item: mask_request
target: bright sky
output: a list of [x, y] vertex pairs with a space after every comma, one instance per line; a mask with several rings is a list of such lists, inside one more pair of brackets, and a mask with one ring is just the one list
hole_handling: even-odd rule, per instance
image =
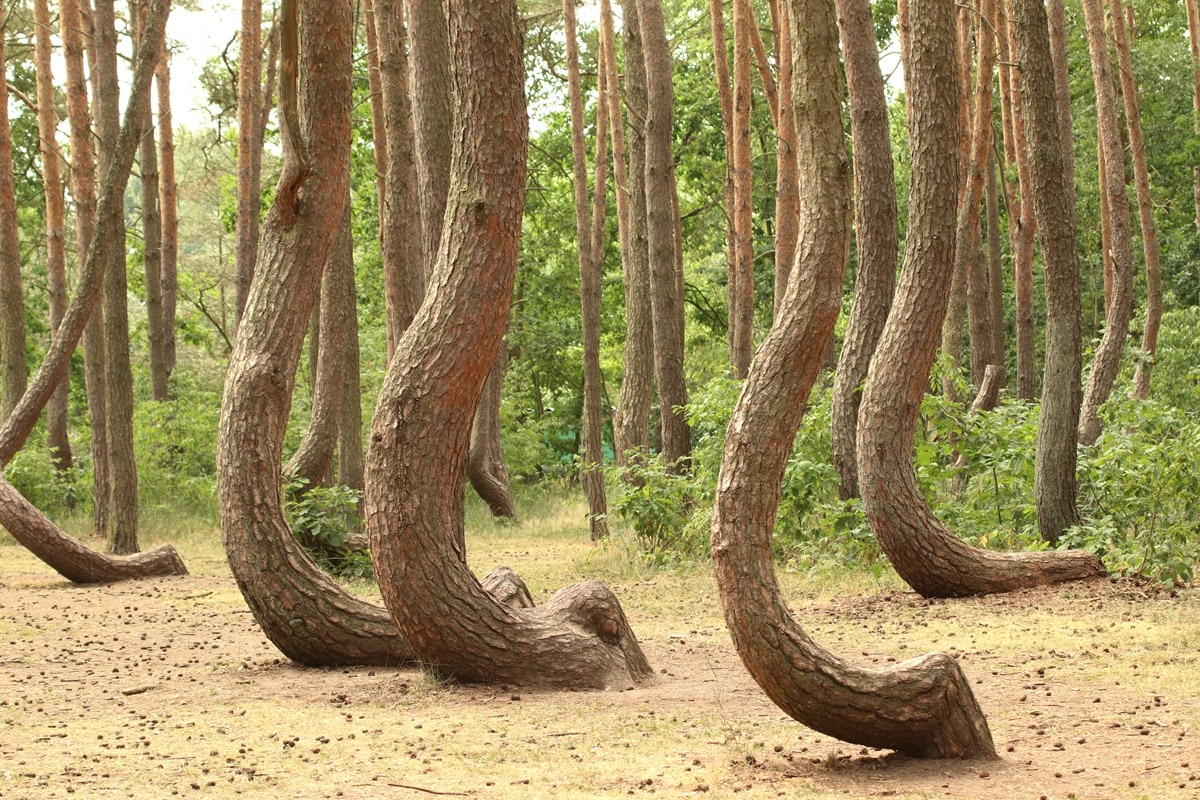
[[[204, 92], [200, 85], [199, 76], [204, 65], [210, 59], [219, 55], [240, 30], [240, 4], [229, 0], [205, 0], [205, 10], [195, 11], [173, 8], [168, 19], [167, 39], [173, 51], [171, 81], [173, 114], [176, 126], [199, 127], [208, 125], [211, 119], [203, 108]], [[230, 55], [235, 59], [237, 54], [235, 43]]]

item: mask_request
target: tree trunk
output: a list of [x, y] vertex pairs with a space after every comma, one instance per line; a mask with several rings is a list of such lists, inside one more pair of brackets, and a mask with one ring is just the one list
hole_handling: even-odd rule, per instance
[[[603, 378], [600, 368], [600, 330], [602, 263], [594, 248], [603, 242], [594, 242], [587, 181], [586, 139], [575, 14], [575, 0], [563, 0], [569, 97], [577, 244], [580, 280], [582, 346], [584, 366], [582, 419], [583, 451], [581, 478], [588, 504], [590, 533], [593, 541], [607, 536], [607, 506], [603, 477], [602, 424], [601, 403]], [[600, 152], [606, 140], [606, 114], [604, 103], [598, 103], [597, 134], [597, 171], [594, 195], [602, 199], [606, 188], [602, 183]]]
[[[12, 136], [8, 113], [8, 86], [5, 80], [0, 88], [0, 291], [0, 393], [0, 421], [7, 420], [25, 392], [27, 384], [26, 338], [19, 235], [12, 160]], [[0, 41], [0, 68], [6, 65], [4, 43]], [[8, 32], [6, 24], [0, 28], [0, 38], [6, 38]]]
[[289, 1], [282, 7], [281, 64], [281, 116], [294, 121], [284, 125], [284, 164], [273, 204], [264, 222], [260, 258], [226, 378], [217, 459], [222, 535], [230, 567], [250, 608], [265, 634], [291, 659], [306, 665], [375, 664], [399, 665], [411, 662], [409, 653], [385, 610], [361, 601], [338, 586], [307, 557], [284, 521], [279, 483], [283, 435], [309, 311], [315, 300], [323, 266], [334, 247], [347, 192], [351, 62], [350, 44], [351, 4]]
[[[644, 163], [644, 138], [637, 123], [631, 127], [631, 146], [627, 152], [621, 106], [611, 5], [608, 0], [601, 0], [601, 45], [605, 51], [606, 90], [612, 141], [617, 215], [624, 283], [626, 331], [620, 399], [613, 421], [615, 453], [618, 465], [628, 466], [631, 452], [638, 458], [648, 452], [648, 425], [653, 392], [653, 351], [645, 228]], [[626, 95], [637, 116], [643, 115], [645, 106], [644, 62], [640, 46], [640, 32], [634, 4], [626, 3], [623, 33], [626, 37]], [[630, 37], [638, 43], [637, 48], [629, 43]]]
[[[94, 161], [91, 137], [91, 124], [84, 67], [84, 40], [83, 23], [78, 0], [61, 0], [60, 19], [67, 79], [66, 96], [70, 128], [72, 193], [74, 200], [74, 208], [78, 288], [76, 292], [77, 300], [84, 292], [86, 260], [90, 252], [97, 216]], [[91, 301], [91, 312], [87, 317], [83, 335], [84, 349], [85, 388], [90, 422], [93, 483], [93, 522], [96, 535], [107, 538], [109, 476], [105, 372], [103, 341], [104, 322], [102, 304]], [[102, 282], [101, 271], [105, 262], [101, 259], [95, 282]]]
[[880, 544], [902, 579], [926, 597], [959, 596], [1008, 591], [1018, 588], [1103, 575], [1103, 567], [1094, 555], [1078, 551], [1001, 554], [978, 550], [957, 539], [933, 514], [917, 486], [913, 465], [913, 441], [920, 414], [920, 405], [937, 352], [953, 265], [955, 210], [958, 189], [956, 88], [952, 10], [948, 4], [934, 3], [919, 17], [926, 27], [918, 27], [916, 7], [913, 12], [910, 62], [906, 63], [912, 172], [909, 222], [901, 280], [893, 306], [873, 359], [862, 397], [857, 446], [860, 485], [865, 511]]
[[490, 0], [465, 0], [450, 7], [450, 35], [455, 77], [456, 131], [444, 241], [433, 275], [430, 297], [400, 343], [381, 390], [368, 450], [367, 525], [381, 590], [396, 623], [420, 661], [444, 676], [464, 680], [571, 687], [626, 687], [651, 672], [613, 595], [597, 583], [587, 583], [558, 593], [546, 606], [516, 610], [491, 597], [467, 568], [456, 548], [463, 522], [464, 471], [472, 416], [501, 340], [511, 301], [524, 196], [527, 123], [516, 5]]
[[796, 124], [793, 99], [790, 89], [792, 81], [792, 50], [793, 28], [789, 3], [784, 0], [774, 0], [771, 4], [777, 29], [775, 46], [779, 80], [782, 90], [779, 94], [776, 128], [777, 140], [775, 218], [775, 275], [774, 316], [778, 314], [794, 264], [799, 214], [796, 136]]
[[[710, 25], [717, 93], [720, 107], [725, 160], [724, 203], [723, 211], [726, 222], [727, 322], [731, 360], [733, 354], [735, 330], [739, 316], [736, 306], [740, 299], [731, 280], [738, 272], [738, 242], [735, 226], [734, 132], [733, 128], [734, 104], [728, 52], [727, 30], [723, 0], [709, 0]], [[625, 65], [628, 76], [628, 92], [635, 91], [634, 70], [642, 77], [641, 85], [636, 89], [645, 93], [644, 50], [641, 45], [641, 31], [630, 31], [633, 22], [623, 20], [623, 31], [626, 41]], [[623, 10], [626, 15], [632, 14], [632, 21], [639, 21], [635, 0], [623, 0]], [[643, 125], [644, 115], [639, 117], [634, 111], [635, 139], [644, 135]], [[629, 96], [629, 103], [634, 106], [634, 96]], [[644, 101], [637, 106], [644, 107]]]
[[659, 389], [663, 459], [670, 469], [684, 469], [682, 461], [691, 455], [690, 432], [684, 412], [688, 400], [684, 368], [683, 311], [676, 284], [675, 267], [674, 215], [672, 203], [671, 168], [673, 163], [672, 142], [673, 93], [669, 45], [666, 38], [661, 0], [636, 0], [646, 69], [647, 101], [645, 120], [645, 185], [655, 370]]
[[1146, 318], [1141, 348], [1134, 379], [1133, 396], [1142, 399], [1148, 398], [1151, 372], [1156, 354], [1163, 307], [1162, 271], [1158, 236], [1155, 222], [1145, 142], [1142, 127], [1138, 90], [1134, 80], [1129, 40], [1133, 35], [1127, 37], [1122, 13], [1123, 7], [1121, 0], [1110, 0], [1111, 17], [1118, 63], [1134, 178], [1145, 262], [1146, 288]]
[[402, 333], [406, 330], [424, 297], [426, 276], [422, 262], [422, 225], [417, 187], [412, 106], [410, 94], [406, 28], [401, 0], [374, 0], [385, 120], [388, 160], [385, 201], [380, 223], [389, 229], [383, 239], [383, 252], [389, 359]]
[[[165, 348], [165, 330], [162, 309], [162, 224], [156, 135], [153, 117], [148, 105], [144, 118], [144, 131], [140, 146], [141, 206], [143, 230], [143, 263], [145, 279], [145, 300], [150, 374], [153, 400], [162, 401], [169, 399], [168, 370]], [[144, 6], [146, 0], [137, 0], [136, 27], [139, 47], [141, 37], [140, 24], [145, 15]]]
[[422, 225], [421, 234], [423, 265], [432, 264], [436, 258], [445, 218], [454, 122], [451, 106], [451, 77], [446, 6], [444, 0], [406, 0], [410, 51], [409, 69], [413, 101], [415, 161]]
[[261, 208], [261, 165], [262, 147], [259, 132], [262, 128], [263, 109], [261, 105], [262, 67], [262, 50], [261, 35], [262, 21], [261, 0], [243, 0], [239, 41], [238, 90], [237, 198], [235, 261], [235, 330], [239, 326], [249, 292], [257, 257]]
[[[340, 232], [341, 242], [334, 246], [348, 250], [350, 260], [350, 267], [343, 276], [346, 286], [337, 293], [346, 305], [338, 313], [345, 318], [346, 332], [346, 345], [345, 372], [342, 388], [341, 414], [338, 433], [338, 484], [362, 492], [365, 487], [359, 329], [357, 314], [357, 294], [353, 255], [354, 245], [350, 226], [344, 225]], [[361, 516], [362, 504], [360, 495], [359, 510]]]
[[1100, 410], [1109, 395], [1116, 380], [1133, 310], [1132, 251], [1128, 199], [1124, 184], [1123, 149], [1104, 26], [1104, 16], [1098, 0], [1083, 0], [1095, 92], [1100, 145], [1106, 170], [1101, 192], [1107, 198], [1112, 272], [1112, 296], [1107, 308], [1104, 334], [1096, 350], [1083, 398], [1080, 418], [1079, 441], [1086, 446], [1094, 444], [1101, 431]]
[[170, 53], [165, 48], [155, 74], [158, 101], [160, 213], [161, 217], [161, 275], [163, 354], [168, 379], [175, 368], [177, 357], [177, 348], [175, 327], [178, 286], [177, 267], [178, 245], [178, 214], [174, 135], [170, 99]]
[[[39, 141], [46, 206], [46, 264], [50, 330], [52, 335], [58, 328], [67, 307], [64, 234], [64, 198], [59, 155], [56, 139], [57, 115], [54, 108], [54, 92], [51, 65], [50, 17], [47, 0], [35, 0], [34, 7], [35, 48]], [[73, 463], [68, 433], [68, 406], [69, 380], [61, 380], [47, 407], [47, 437], [53, 463], [60, 473], [68, 471]]]
[[[1007, 341], [1004, 308], [1004, 285], [1000, 217], [1000, 201], [998, 188], [996, 147], [992, 148], [985, 188], [987, 223], [988, 299], [992, 339], [991, 352], [997, 366], [1004, 370], [1007, 363], [1006, 345]], [[1003, 373], [999, 379], [1002, 388], [1006, 381], [1006, 377]]]
[[887, 105], [870, 5], [862, 0], [839, 0], [837, 7], [849, 98], [854, 161], [854, 193], [858, 264], [852, 311], [835, 374], [832, 401], [832, 461], [840, 476], [839, 497], [846, 499], [859, 496], [855, 442], [861, 387], [891, 303], [895, 280], [898, 234], [894, 176]]
[[[1188, 22], [1188, 28], [1192, 68], [1193, 102], [1193, 132], [1200, 137], [1200, 0], [1185, 0]], [[1200, 164], [1193, 166], [1194, 183], [1195, 225], [1200, 231]]]
[[1035, 487], [1039, 532], [1044, 540], [1054, 545], [1067, 528], [1080, 523], [1076, 502], [1076, 438], [1081, 396], [1081, 306], [1073, 187], [1068, 183], [1053, 66], [1048, 17], [1041, 0], [1014, 0], [1011, 7], [1014, 54], [1022, 72], [1025, 127], [1029, 134], [1029, 156], [1034, 205], [1043, 241], [1047, 310], [1044, 377], [1035, 467]]
[[733, 0], [734, 41], [732, 135], [727, 157], [732, 166], [733, 206], [731, 211], [734, 261], [728, 279], [731, 372], [733, 377], [740, 379], [746, 377], [753, 354], [754, 304], [754, 270], [751, 136], [751, 27], [758, 25], [748, 0]]
[[[475, 413], [468, 452], [467, 477], [476, 492], [488, 506], [493, 516], [515, 521], [518, 517], [512, 496], [508, 471], [501, 443], [499, 410], [507, 359], [506, 345], [502, 343], [498, 350]], [[603, 499], [603, 484], [599, 488]]]
[[376, 193], [379, 222], [378, 232], [382, 253], [384, 240], [388, 235], [388, 227], [383, 224], [386, 201], [387, 142], [382, 86], [379, 67], [378, 28], [375, 17], [373, 0], [363, 0], [362, 8], [367, 48], [367, 70], [370, 99], [373, 150], [376, 184]]
[[[787, 713], [804, 724], [845, 741], [928, 757], [996, 757], [987, 723], [956, 660], [939, 652], [880, 670], [859, 668], [819, 648], [802, 629], [784, 603], [775, 579], [771, 540], [789, 448], [777, 445], [794, 437], [841, 304], [841, 279], [848, 248], [849, 179], [841, 123], [834, 7], [830, 0], [795, 0], [797, 27], [795, 87], [802, 205], [796, 279], [785, 297], [780, 318], [761, 347], [729, 428], [714, 507], [712, 553], [727, 624], [742, 660], [759, 685]], [[916, 33], [922, 32], [923, 0], [914, 0]]]

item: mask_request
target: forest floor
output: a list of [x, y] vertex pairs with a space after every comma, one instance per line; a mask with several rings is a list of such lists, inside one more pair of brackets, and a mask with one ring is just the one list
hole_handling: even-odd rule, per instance
[[769, 701], [744, 671], [725, 630], [711, 571], [705, 567], [656, 572], [640, 568], [620, 542], [597, 549], [588, 543], [582, 507], [567, 503], [548, 518], [507, 527], [475, 523], [468, 537], [472, 563], [479, 573], [503, 562], [518, 569], [537, 597], [583, 577], [599, 577], [614, 586], [657, 674], [653, 683], [627, 692], [546, 692], [506, 687], [447, 685], [414, 668], [307, 669], [286, 662], [258, 629], [225, 566], [216, 532], [174, 537], [193, 575], [88, 588], [69, 584], [0, 534], [0, 798], [416, 798], [439, 796], [490, 798], [700, 797], [899, 798], [1200, 798], [1200, 591], [1161, 591], [1126, 581], [1100, 581], [988, 598], [930, 602], [904, 590], [892, 574], [817, 580], [781, 572], [793, 612], [815, 640], [856, 663], [882, 665], [938, 648], [958, 655], [978, 695], [1002, 758], [998, 761], [922, 761], [840, 743], [792, 722]]

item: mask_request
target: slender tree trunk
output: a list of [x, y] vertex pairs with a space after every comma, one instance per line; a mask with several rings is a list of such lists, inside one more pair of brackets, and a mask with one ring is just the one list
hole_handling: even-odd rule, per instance
[[[27, 386], [26, 337], [19, 237], [12, 159], [12, 136], [8, 113], [8, 87], [6, 79], [0, 87], [0, 291], [0, 310], [2, 314], [0, 333], [0, 421], [8, 418], [24, 394]], [[5, 43], [0, 41], [0, 68], [6, 68]], [[0, 28], [0, 38], [7, 38], [7, 24]]]
[[1043, 241], [1047, 307], [1044, 378], [1035, 466], [1035, 486], [1039, 531], [1044, 540], [1055, 545], [1062, 534], [1080, 521], [1076, 503], [1076, 438], [1081, 396], [1081, 306], [1073, 187], [1068, 184], [1052, 58], [1048, 17], [1041, 0], [1016, 0], [1011, 4], [1014, 53], [1022, 71], [1025, 126], [1029, 134], [1029, 159], [1035, 209]]
[[375, 20], [374, 0], [363, 0], [362, 6], [367, 47], [368, 83], [370, 94], [373, 152], [375, 168], [377, 204], [380, 223], [378, 230], [382, 252], [384, 246], [383, 241], [388, 235], [388, 227], [383, 224], [386, 201], [387, 144], [382, 85], [379, 66], [378, 27]]
[[163, 354], [168, 379], [175, 368], [177, 357], [177, 347], [175, 326], [178, 288], [177, 266], [178, 246], [178, 214], [174, 135], [170, 99], [170, 53], [165, 48], [155, 75], [158, 102], [160, 211], [161, 215], [161, 275]]
[[[507, 345], [502, 341], [482, 393], [473, 423], [468, 453], [467, 478], [478, 495], [485, 501], [494, 517], [516, 520], [517, 514], [511, 491], [509, 476], [501, 442], [501, 424], [499, 413], [504, 376], [507, 363]], [[600, 491], [603, 500], [603, 486], [601, 482]]]
[[[1200, 2], [1196, 0], [1185, 0], [1188, 22], [1189, 39], [1192, 65], [1193, 105], [1193, 132], [1200, 137]], [[1195, 225], [1200, 231], [1200, 164], [1193, 166], [1194, 183]]]
[[[600, 39], [605, 52], [606, 90], [613, 150], [614, 177], [619, 235], [625, 292], [626, 334], [624, 349], [624, 371], [618, 408], [614, 415], [613, 428], [617, 463], [625, 467], [630, 463], [629, 454], [644, 455], [648, 449], [648, 424], [653, 392], [653, 359], [644, 210], [645, 198], [641, 189], [644, 165], [640, 154], [636, 165], [626, 146], [619, 88], [612, 11], [609, 0], [601, 0]], [[627, 95], [631, 106], [637, 105], [639, 115], [644, 115], [644, 63], [640, 49], [626, 44]], [[633, 4], [629, 3], [625, 11], [623, 34], [640, 42], [640, 31]], [[631, 130], [632, 147], [644, 154], [644, 139], [636, 123]], [[635, 90], [635, 73], [642, 82]]]
[[775, 37], [779, 79], [782, 90], [779, 95], [776, 129], [777, 136], [775, 246], [775, 272], [774, 315], [778, 315], [794, 263], [800, 211], [798, 192], [796, 125], [793, 99], [790, 89], [792, 81], [792, 23], [790, 5], [784, 0], [773, 0], [774, 18], [778, 31]]
[[[607, 508], [602, 471], [602, 418], [601, 414], [602, 378], [599, 359], [601, 271], [601, 262], [595, 253], [587, 179], [587, 163], [583, 103], [575, 15], [575, 0], [563, 0], [570, 113], [578, 262], [580, 274], [581, 322], [584, 367], [582, 428], [583, 442], [582, 481], [589, 508], [589, 523], [592, 540], [607, 536]], [[597, 118], [597, 154], [606, 138], [606, 119]], [[601, 163], [598, 157], [595, 196], [602, 198], [605, 190], [601, 182]], [[600, 102], [598, 111], [605, 107]]]
[[238, 89], [237, 206], [235, 229], [235, 331], [240, 323], [247, 299], [257, 257], [261, 208], [261, 140], [259, 136], [264, 115], [261, 104], [262, 68], [262, 48], [261, 37], [262, 19], [261, 0], [243, 0], [239, 41]]
[[1094, 444], [1101, 431], [1099, 412], [1111, 392], [1117, 376], [1133, 310], [1132, 251], [1128, 201], [1124, 184], [1123, 149], [1104, 26], [1103, 11], [1098, 0], [1083, 0], [1095, 92], [1100, 141], [1105, 167], [1105, 181], [1100, 191], [1107, 197], [1112, 269], [1112, 296], [1107, 308], [1105, 331], [1094, 357], [1082, 403], [1079, 439], [1086, 447]]
[[651, 672], [612, 593], [594, 582], [563, 591], [539, 608], [515, 608], [497, 601], [468, 570], [457, 547], [463, 523], [464, 470], [473, 412], [499, 346], [511, 301], [524, 196], [527, 125], [517, 10], [514, 4], [492, 0], [465, 0], [450, 7], [450, 38], [455, 68], [456, 135], [444, 238], [431, 283], [431, 296], [400, 343], [381, 390], [368, 451], [367, 522], [381, 591], [397, 624], [421, 662], [456, 680], [561, 686], [624, 688]]
[[[160, 190], [155, 127], [151, 111], [148, 106], [144, 119], [144, 129], [139, 158], [141, 170], [141, 204], [143, 231], [143, 262], [145, 281], [145, 298], [152, 395], [155, 400], [164, 401], [169, 397], [168, 377], [169, 373], [166, 356], [162, 290], [162, 221], [160, 204]], [[135, 25], [140, 46], [140, 25], [145, 13], [144, 8], [145, 0], [136, 0], [137, 15]]]
[[[66, 94], [70, 131], [72, 166], [71, 172], [74, 207], [78, 281], [76, 299], [84, 292], [85, 259], [89, 257], [97, 216], [95, 177], [90, 115], [84, 71], [84, 38], [83, 23], [78, 0], [61, 0], [60, 19], [67, 79]], [[102, 303], [93, 301], [83, 334], [85, 381], [90, 426], [93, 481], [93, 522], [96, 535], [107, 538], [109, 475], [105, 372], [103, 341], [104, 321]], [[97, 283], [102, 282], [103, 258], [97, 268]]]
[[923, 596], [959, 596], [1008, 591], [1018, 588], [1103, 575], [1104, 569], [1095, 555], [1079, 551], [1002, 554], [974, 549], [948, 531], [932, 512], [918, 487], [913, 466], [913, 444], [923, 395], [937, 352], [953, 265], [955, 210], [958, 189], [956, 87], [952, 8], [947, 4], [932, 2], [918, 15], [914, 4], [909, 60], [905, 65], [909, 102], [909, 122], [912, 169], [909, 222], [900, 284], [865, 385], [858, 428], [859, 479], [865, 511], [880, 544], [901, 577]]
[[758, 25], [748, 0], [733, 0], [734, 39], [732, 137], [727, 157], [732, 165], [733, 198], [732, 227], [734, 262], [728, 278], [730, 325], [731, 370], [734, 378], [745, 378], [753, 355], [754, 303], [754, 269], [751, 134], [751, 28]]
[[[451, 105], [452, 81], [445, 0], [406, 0], [411, 55], [409, 65], [413, 102], [415, 160], [422, 224], [421, 235], [423, 262], [427, 269], [436, 257], [444, 224], [448, 192], [454, 121]], [[503, 372], [496, 379], [502, 382]]]
[[281, 10], [281, 116], [284, 121], [284, 163], [274, 202], [264, 221], [260, 259], [226, 378], [217, 459], [222, 536], [231, 569], [250, 608], [265, 634], [292, 660], [310, 665], [410, 663], [409, 653], [385, 610], [361, 601], [338, 586], [309, 559], [288, 528], [282, 509], [279, 482], [283, 435], [309, 311], [315, 300], [323, 267], [335, 245], [347, 192], [351, 65], [351, 4], [286, 1]]
[[[804, 724], [845, 741], [927, 757], [996, 757], [988, 726], [958, 663], [944, 653], [932, 654], [882, 670], [858, 668], [820, 648], [802, 630], [784, 602], [775, 578], [771, 540], [789, 448], [777, 444], [794, 436], [821, 363], [824, 346], [841, 306], [841, 280], [849, 239], [849, 180], [841, 123], [834, 7], [831, 0], [795, 0], [797, 26], [796, 95], [802, 208], [797, 279], [787, 293], [780, 318], [759, 350], [727, 435], [712, 528], [713, 560], [727, 623], [741, 658], [759, 685], [785, 712]], [[923, 0], [914, 0], [916, 34], [921, 32]]]
[[837, 9], [845, 65], [853, 142], [855, 222], [857, 230], [858, 272], [855, 281], [853, 307], [835, 375], [832, 402], [832, 461], [840, 476], [839, 495], [844, 499], [859, 496], [855, 440], [861, 387], [890, 307], [894, 288], [898, 242], [897, 212], [888, 112], [870, 5], [862, 0], [838, 0]]
[[1163, 307], [1162, 271], [1158, 237], [1155, 223], [1145, 142], [1142, 127], [1139, 96], [1134, 78], [1130, 44], [1122, 14], [1123, 5], [1121, 0], [1110, 0], [1110, 8], [1131, 155], [1145, 263], [1147, 309], [1140, 356], [1138, 360], [1132, 393], [1135, 398], [1146, 399], [1149, 395], [1150, 377], [1156, 354]]
[[[58, 329], [67, 307], [64, 228], [64, 197], [56, 135], [57, 119], [53, 100], [54, 94], [51, 64], [50, 18], [47, 0], [34, 0], [34, 15], [39, 141], [46, 206], [46, 264], [50, 329], [52, 333]], [[47, 437], [53, 463], [59, 472], [68, 471], [73, 463], [68, 433], [69, 380], [62, 380], [47, 406]]]
[[[724, 211], [726, 222], [727, 326], [731, 359], [733, 354], [735, 331], [739, 314], [737, 307], [740, 297], [734, 289], [733, 278], [739, 269], [738, 240], [735, 228], [735, 207], [737, 203], [734, 186], [734, 103], [730, 69], [724, 5], [724, 0], [709, 0], [710, 25], [718, 99], [720, 106], [725, 160]], [[623, 21], [623, 30], [626, 40], [626, 70], [632, 78], [633, 69], [644, 75], [644, 58], [634, 58], [643, 54], [640, 31], [630, 32], [630, 23]], [[635, 0], [623, 0], [623, 10], [626, 15], [633, 14], [632, 19], [639, 20]], [[643, 119], [635, 117], [635, 140], [643, 134]], [[636, 40], [636, 49], [630, 46], [630, 37]], [[628, 81], [629, 89], [634, 90], [634, 81]]]
[[[996, 147], [992, 147], [985, 188], [987, 227], [988, 299], [992, 338], [991, 351], [996, 364], [1003, 371], [1007, 365], [1005, 316], [1004, 309], [1004, 285], [1000, 217], [1000, 201], [998, 188]], [[1002, 373], [998, 380], [1002, 389], [1006, 379]]]
[[672, 152], [672, 124], [674, 97], [671, 74], [670, 52], [665, 33], [665, 24], [660, 0], [637, 0], [646, 72], [647, 98], [645, 121], [645, 186], [655, 368], [659, 389], [663, 460], [672, 470], [685, 468], [681, 461], [691, 455], [690, 433], [684, 413], [688, 398], [684, 369], [683, 314], [675, 273], [674, 217], [671, 182]]
[[1067, 187], [1073, 195], [1075, 182], [1074, 172], [1073, 131], [1070, 86], [1070, 72], [1064, 0], [1046, 0], [1046, 9], [1048, 18], [1050, 42], [1050, 52], [1053, 65], [1059, 128], [1061, 141], [1064, 176]]

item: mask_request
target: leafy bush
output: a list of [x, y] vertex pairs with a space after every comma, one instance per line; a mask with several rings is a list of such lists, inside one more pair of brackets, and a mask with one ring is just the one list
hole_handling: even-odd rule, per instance
[[350, 548], [349, 534], [362, 529], [362, 520], [359, 513], [360, 492], [344, 486], [316, 487], [300, 492], [304, 487], [300, 481], [294, 481], [285, 486], [284, 507], [293, 533], [322, 568], [334, 575], [355, 578], [372, 578], [373, 568], [369, 556]]
[[54, 469], [43, 433], [39, 430], [30, 439], [24, 448], [17, 453], [3, 471], [4, 477], [32, 504], [45, 514], [52, 516], [77, 510], [77, 505], [81, 499], [85, 500], [91, 496], [90, 478], [78, 462], [64, 474]]

